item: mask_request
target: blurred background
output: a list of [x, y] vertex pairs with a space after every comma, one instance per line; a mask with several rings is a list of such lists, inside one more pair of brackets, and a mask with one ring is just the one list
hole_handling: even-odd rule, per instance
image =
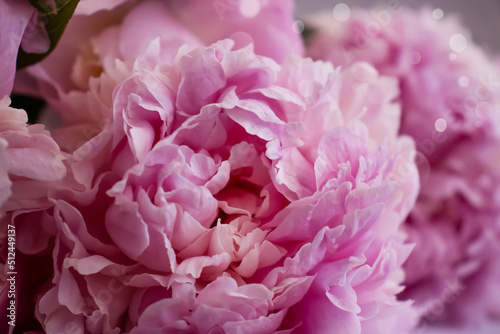
[[442, 9], [445, 15], [454, 14], [458, 15], [465, 27], [471, 31], [474, 42], [491, 53], [500, 54], [500, 0], [343, 0], [295, 0], [299, 19], [321, 10], [329, 10], [333, 12], [333, 8], [339, 3], [344, 3], [350, 7], [377, 8], [383, 9], [400, 4], [404, 8], [419, 8], [426, 6], [433, 9], [438, 8]]

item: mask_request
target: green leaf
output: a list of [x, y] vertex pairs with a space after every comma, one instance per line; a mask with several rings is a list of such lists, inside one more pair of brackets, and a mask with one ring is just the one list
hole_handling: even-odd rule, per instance
[[68, 22], [72, 16], [79, 1], [80, 0], [54, 0], [57, 9], [56, 13], [42, 0], [29, 0], [30, 4], [39, 12], [39, 15], [42, 19], [50, 41], [50, 49], [45, 53], [26, 53], [20, 46], [17, 59], [17, 70], [34, 64], [44, 59], [55, 48], [63, 33], [66, 27]]

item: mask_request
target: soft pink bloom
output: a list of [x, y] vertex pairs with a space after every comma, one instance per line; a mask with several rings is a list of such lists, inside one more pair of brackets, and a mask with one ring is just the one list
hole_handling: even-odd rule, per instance
[[[45, 61], [26, 70], [17, 83], [21, 91], [40, 91], [62, 123], [54, 125], [53, 136], [67, 155], [65, 183], [48, 194], [53, 207], [36, 211], [43, 226], [40, 240], [19, 250], [22, 255], [36, 254], [51, 263], [31, 295], [37, 297], [36, 316], [46, 332], [134, 333], [293, 332], [405, 333], [413, 327], [411, 303], [396, 300], [404, 275], [401, 267], [412, 248], [398, 230], [414, 203], [419, 188], [412, 156], [414, 143], [407, 137], [398, 137], [400, 112], [396, 79], [379, 76], [375, 69], [364, 62], [342, 70], [325, 63], [286, 54], [301, 50], [300, 36], [292, 32], [292, 1], [239, 1], [222, 8], [218, 1], [155, 1], [131, 2], [110, 10], [90, 0], [88, 12], [75, 15], [58, 47]], [[18, 215], [25, 226], [34, 213]]]
[[28, 118], [25, 111], [10, 107], [10, 100], [7, 96], [0, 100], [0, 151], [2, 156], [0, 170], [1, 188], [0, 199], [0, 215], [5, 223], [18, 213], [45, 208], [51, 205], [48, 198], [48, 193], [55, 188], [56, 182], [63, 179], [66, 175], [66, 167], [64, 163], [65, 158], [60, 151], [58, 146], [51, 137], [49, 132], [41, 124], [27, 125]]
[[22, 47], [24, 51], [28, 52], [41, 53], [47, 51], [50, 45], [45, 29], [39, 17], [37, 10], [29, 4], [28, 0], [4, 0], [0, 2], [0, 64], [2, 64], [2, 69], [0, 72], [0, 100], [6, 95], [10, 95], [14, 81], [16, 66], [16, 61], [19, 48]]
[[[149, 2], [162, 3], [162, 7], [167, 10], [183, 28], [164, 32], [174, 35], [185, 29], [200, 39], [206, 45], [225, 38], [231, 38], [236, 41], [237, 47], [242, 47], [250, 43], [254, 44], [256, 54], [270, 57], [280, 63], [289, 53], [303, 54], [303, 45], [300, 34], [294, 31], [293, 27], [294, 19], [294, 4], [293, 0], [200, 0], [154, 0]], [[81, 0], [75, 12], [76, 15], [90, 15], [105, 10], [123, 11], [136, 5], [138, 0]], [[144, 16], [145, 24], [140, 29], [129, 31], [126, 39], [134, 41], [143, 39], [143, 34], [148, 31], [148, 26], [157, 31], [164, 25], [156, 21], [147, 22], [148, 16]], [[107, 17], [112, 16], [114, 12], [105, 12]], [[120, 5], [124, 5], [120, 8], [114, 9]]]
[[[66, 173], [66, 168], [63, 163], [63, 157], [58, 146], [41, 124], [27, 125], [28, 118], [25, 111], [9, 107], [10, 99], [5, 96], [0, 102], [0, 137], [3, 157], [2, 164], [3, 176], [2, 189], [7, 189], [7, 184], [12, 182], [12, 198], [1, 206], [1, 213], [19, 209], [26, 209], [30, 207], [42, 205], [47, 202], [46, 195], [48, 183], [63, 179]], [[8, 196], [3, 195], [9, 192], [7, 190], [1, 195], [4, 203]], [[35, 204], [39, 196], [41, 203]], [[10, 181], [5, 180], [6, 173]]]
[[[412, 207], [418, 191], [418, 177], [410, 155], [414, 148], [411, 139], [397, 136], [397, 127], [370, 121], [377, 114], [392, 120], [400, 112], [393, 100], [398, 93], [394, 79], [382, 77], [368, 64], [358, 64], [351, 69], [337, 70], [330, 64], [290, 56], [281, 66], [269, 58], [256, 55], [251, 46], [236, 48], [230, 39], [205, 47], [182, 46], [174, 57], [161, 37], [152, 39], [133, 63], [130, 74], [116, 88], [112, 97], [113, 123], [75, 150], [69, 160], [72, 180], [67, 178], [68, 188], [56, 195], [54, 214], [56, 232], [53, 285], [37, 301], [37, 317], [48, 333], [68, 329], [98, 333], [204, 333], [220, 331], [319, 333], [332, 330], [351, 333], [405, 333], [412, 327], [410, 303], [396, 301], [404, 276], [401, 267], [411, 250], [398, 228]], [[365, 94], [378, 85], [381, 94]]]
[[[201, 42], [207, 45], [224, 38], [230, 38], [236, 41], [238, 48], [253, 43], [257, 49], [257, 53], [281, 61], [290, 53], [303, 54], [303, 47], [301, 36], [293, 31], [293, 0], [257, 1], [238, 0], [234, 1], [174, 0], [154, 0], [137, 2], [129, 0], [104, 1], [81, 0], [56, 50], [40, 65], [32, 67], [28, 72], [40, 81], [35, 83], [23, 74], [17, 79], [20, 83], [17, 89], [51, 98], [56, 93], [59, 100], [60, 95], [76, 89], [88, 89], [89, 79], [98, 78], [119, 64], [115, 64], [115, 59], [122, 61], [131, 60], [130, 55], [137, 55], [144, 51], [142, 47], [148, 44], [151, 36], [160, 37], [166, 42], [182, 42], [197, 45]], [[103, 32], [107, 27], [118, 25], [114, 32]], [[119, 24], [130, 11], [132, 17]], [[101, 40], [106, 39], [105, 43], [94, 41], [96, 37]], [[177, 48], [172, 45], [173, 56]], [[124, 6], [114, 7], [123, 2]], [[48, 82], [50, 87], [44, 87]]]
[[[159, 38], [162, 46], [162, 61], [167, 63], [172, 61], [180, 47], [185, 44], [195, 47], [229, 37], [235, 41], [238, 48], [252, 43], [259, 54], [272, 57], [280, 62], [288, 53], [304, 53], [300, 34], [293, 32], [293, 1], [287, 0], [269, 2], [261, 1], [250, 1], [256, 6], [251, 13], [247, 13], [249, 1], [233, 2], [220, 10], [218, 1], [152, 1], [134, 2], [108, 10], [100, 10], [103, 6], [94, 1], [81, 1], [58, 46], [43, 62], [19, 73], [17, 79], [17, 91], [41, 96], [54, 108], [65, 127], [52, 132], [54, 137], [64, 151], [72, 152], [104, 129], [112, 117], [112, 92], [131, 72], [136, 58], [145, 51], [146, 46], [155, 38]], [[91, 15], [81, 15], [79, 8], [95, 8]]]
[[105, 1], [97, 0], [80, 0], [74, 14], [77, 15], [90, 15], [95, 13], [101, 11], [111, 10], [118, 6], [122, 5], [128, 2], [135, 2], [138, 0], [109, 0]]
[[498, 256], [500, 249], [500, 174], [497, 167], [500, 154], [500, 117], [496, 111], [499, 106], [499, 92], [495, 84], [500, 72], [483, 52], [473, 44], [468, 33], [453, 18], [433, 19], [430, 11], [413, 12], [406, 10], [390, 14], [380, 21], [376, 11], [353, 11], [349, 20], [341, 25], [326, 16], [310, 21], [317, 30], [315, 36], [310, 40], [308, 53], [314, 58], [331, 61], [335, 64], [349, 66], [353, 61], [368, 60], [383, 74], [397, 76], [400, 80], [402, 110], [401, 133], [411, 135], [416, 141], [418, 151], [416, 159], [423, 187], [416, 205], [407, 221], [406, 228], [416, 247], [405, 266], [408, 287], [403, 297], [415, 299], [427, 322], [438, 320], [452, 322], [479, 322], [500, 316], [498, 305], [500, 274]]
[[[29, 324], [33, 317], [34, 304], [27, 302], [45, 282], [46, 278], [51, 276], [50, 265], [50, 252], [48, 248], [50, 236], [55, 234], [53, 223], [49, 213], [53, 205], [50, 200], [50, 195], [57, 187], [66, 174], [66, 168], [64, 164], [64, 157], [61, 153], [58, 146], [41, 124], [27, 125], [28, 118], [25, 111], [9, 107], [10, 99], [5, 96], [0, 102], [0, 224], [2, 231], [0, 235], [0, 242], [2, 254], [0, 261], [0, 303], [2, 307], [2, 318], [6, 318], [5, 314], [9, 300], [7, 295], [9, 285], [5, 285], [7, 272], [16, 271], [16, 296], [17, 304], [16, 315], [17, 323]], [[15, 238], [16, 260], [15, 271], [7, 267], [7, 224], [14, 226], [16, 231]], [[1, 333], [8, 333], [7, 321], [3, 321], [0, 327]]]
[[226, 38], [230, 38], [236, 41], [236, 47], [242, 47], [250, 43], [254, 44], [254, 49], [257, 54], [269, 57], [279, 62], [283, 61], [287, 55], [291, 53], [302, 55], [304, 51], [301, 35], [293, 30], [294, 16], [294, 2], [290, 0], [276, 0], [272, 1], [264, 0], [216, 0], [212, 1], [196, 0], [167, 0], [167, 5], [178, 21], [207, 44]]

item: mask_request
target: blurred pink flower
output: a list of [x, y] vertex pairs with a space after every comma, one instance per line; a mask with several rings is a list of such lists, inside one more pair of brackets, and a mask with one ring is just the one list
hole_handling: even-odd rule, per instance
[[[183, 30], [188, 31], [195, 36], [206, 45], [225, 38], [234, 39], [238, 48], [252, 43], [257, 54], [269, 57], [280, 62], [290, 53], [302, 55], [304, 51], [300, 33], [295, 32], [293, 28], [294, 18], [294, 0], [215, 0], [211, 1], [199, 0], [148, 0], [149, 2], [156, 3], [161, 7], [148, 7], [163, 11], [168, 10], [170, 18], [166, 21], [175, 21], [180, 24], [174, 32], [163, 30], [162, 35], [175, 35]], [[91, 15], [104, 10], [125, 11], [135, 6], [140, 1], [134, 0], [81, 0], [75, 12], [76, 15]], [[158, 33], [159, 29], [166, 24], [156, 20], [148, 23], [147, 16], [143, 18], [145, 25], [137, 30], [128, 31], [127, 39], [136, 43], [142, 39], [142, 34], [148, 33], [148, 28], [153, 28], [153, 33]], [[113, 12], [106, 12], [106, 18], [110, 16]], [[123, 4], [122, 8], [114, 9]], [[150, 12], [155, 18], [155, 13]]]
[[[395, 80], [381, 76], [368, 64], [359, 64], [344, 72], [328, 64], [290, 55], [281, 66], [269, 58], [255, 55], [251, 46], [236, 49], [232, 40], [224, 40], [207, 47], [182, 46], [172, 59], [168, 45], [156, 37], [136, 58], [130, 73], [113, 92], [113, 124], [107, 124], [100, 133], [79, 147], [68, 159], [73, 179], [57, 198], [54, 211], [56, 234], [53, 286], [41, 296], [37, 304], [38, 318], [48, 333], [70, 329], [95, 333], [129, 332], [134, 333], [250, 332], [269, 333], [277, 331], [305, 333], [332, 331], [355, 333], [405, 333], [412, 327], [410, 303], [395, 300], [404, 276], [400, 267], [412, 249], [398, 229], [414, 203], [418, 190], [418, 175], [409, 154], [414, 148], [411, 139], [397, 136], [397, 125], [388, 126], [383, 122], [363, 123], [378, 114], [389, 119], [397, 118], [400, 110], [393, 100], [398, 93]], [[381, 94], [365, 93], [378, 86]]]
[[295, 5], [293, 0], [277, 0], [273, 1], [263, 0], [216, 0], [212, 1], [196, 0], [170, 0], [165, 2], [172, 13], [180, 23], [200, 39], [206, 45], [225, 38], [232, 38], [236, 43], [236, 47], [240, 48], [250, 43], [254, 45], [255, 53], [264, 56], [269, 57], [280, 63], [291, 53], [303, 55], [304, 49], [301, 35], [293, 30]]
[[137, 2], [137, 0], [109, 0], [105, 1], [97, 0], [80, 0], [74, 14], [77, 15], [91, 15], [97, 12], [102, 11], [108, 11], [113, 9], [128, 2]]
[[[335, 22], [326, 14], [310, 21], [316, 33], [309, 41], [308, 54], [314, 58], [331, 61], [337, 65], [349, 66], [354, 61], [367, 60], [384, 75], [394, 75], [400, 79], [402, 114], [400, 132], [414, 137], [418, 149], [416, 160], [419, 169], [422, 188], [416, 205], [407, 221], [406, 228], [416, 247], [405, 266], [407, 288], [402, 297], [415, 299], [426, 321], [465, 322], [479, 323], [499, 316], [498, 300], [500, 295], [498, 283], [500, 276], [498, 257], [500, 250], [500, 174], [497, 167], [500, 154], [500, 118], [496, 110], [499, 106], [498, 79], [499, 71], [483, 52], [473, 44], [468, 33], [452, 18], [434, 19], [430, 11], [426, 10], [416, 13], [408, 10], [395, 12], [383, 11], [353, 11], [350, 19], [344, 23]], [[450, 291], [450, 286], [459, 287]]]
[[0, 62], [2, 66], [0, 73], [0, 99], [10, 95], [13, 86], [16, 67], [16, 61], [19, 48], [22, 47], [25, 52], [43, 53], [48, 50], [50, 43], [44, 27], [40, 20], [37, 10], [29, 4], [29, 0], [5, 0], [0, 2], [0, 46]]
[[[99, 86], [115, 86], [116, 73], [130, 68], [136, 56], [142, 53], [152, 38], [160, 37], [164, 43], [170, 43], [172, 51], [164, 54], [174, 56], [179, 46], [186, 43], [195, 46], [203, 44], [209, 45], [218, 40], [226, 38], [234, 39], [238, 48], [252, 43], [258, 54], [270, 57], [280, 62], [290, 53], [303, 54], [304, 50], [301, 36], [293, 31], [293, 0], [265, 1], [233, 1], [171, 0], [167, 1], [155, 0], [137, 2], [129, 0], [103, 1], [86, 0], [80, 2], [57, 48], [40, 64], [18, 74], [18, 91], [42, 96], [50, 101], [61, 100], [68, 93], [76, 94], [79, 90], [90, 91], [99, 97]], [[126, 5], [114, 7], [122, 1]], [[92, 103], [91, 99], [87, 97], [85, 103]]]

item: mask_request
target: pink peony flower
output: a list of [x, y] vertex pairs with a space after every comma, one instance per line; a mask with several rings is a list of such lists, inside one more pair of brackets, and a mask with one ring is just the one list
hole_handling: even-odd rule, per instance
[[0, 100], [6, 95], [10, 95], [14, 81], [16, 66], [16, 62], [18, 51], [21, 46], [27, 52], [42, 53], [48, 50], [50, 43], [45, 29], [41, 27], [37, 10], [29, 4], [28, 0], [5, 0], [0, 3], [0, 46], [0, 62], [3, 66], [0, 72]]
[[[76, 12], [81, 13], [78, 9], [88, 6], [96, 10], [90, 15], [75, 15], [70, 22], [57, 48], [41, 63], [19, 73], [17, 77], [17, 91], [41, 96], [58, 112], [50, 117], [55, 124], [64, 123], [64, 128], [55, 127], [52, 134], [64, 152], [72, 152], [101, 132], [111, 122], [113, 105], [112, 93], [131, 73], [135, 60], [155, 38], [160, 38], [162, 46], [162, 58], [164, 62], [173, 61], [178, 49], [185, 43], [193, 47], [212, 43], [221, 38], [230, 37], [241, 47], [253, 43], [261, 54], [271, 56], [280, 61], [293, 50], [300, 54], [303, 48], [300, 36], [292, 31], [292, 19], [293, 3], [287, 0], [276, 2], [255, 2], [258, 6], [257, 10], [248, 15], [240, 11], [248, 10], [248, 6], [233, 2], [223, 10], [223, 21], [216, 13], [218, 2], [194, 1], [144, 1], [134, 6], [135, 2], [106, 11], [94, 1], [81, 1]], [[268, 31], [267, 38], [262, 38], [262, 30]], [[214, 29], [205, 29], [208, 25]]]
[[[376, 115], [393, 119], [400, 112], [393, 100], [398, 93], [395, 80], [381, 76], [366, 63], [341, 71], [328, 64], [292, 56], [279, 65], [271, 59], [254, 54], [252, 47], [236, 48], [230, 39], [206, 47], [184, 44], [172, 58], [170, 47], [160, 37], [151, 40], [134, 60], [129, 76], [122, 80], [112, 96], [113, 122], [76, 149], [69, 158], [70, 174], [66, 188], [54, 196], [54, 218], [55, 234], [52, 284], [40, 293], [37, 305], [37, 317], [46, 332], [143, 333], [276, 332], [319, 333], [329, 331], [356, 333], [405, 333], [412, 327], [410, 303], [395, 300], [404, 276], [401, 267], [411, 249], [398, 229], [414, 203], [418, 189], [418, 178], [409, 154], [414, 148], [411, 139], [397, 136], [397, 125], [388, 126], [383, 122], [367, 123]], [[379, 95], [365, 94], [376, 86], [384, 88]]]
[[0, 102], [0, 137], [2, 149], [2, 154], [5, 158], [2, 161], [2, 192], [0, 196], [2, 200], [1, 213], [16, 210], [42, 206], [47, 203], [46, 194], [49, 183], [62, 179], [66, 173], [66, 169], [63, 163], [63, 157], [57, 145], [50, 136], [49, 132], [44, 129], [43, 124], [27, 125], [28, 118], [25, 111], [9, 107], [10, 99], [5, 96]]
[[[417, 203], [408, 220], [405, 227], [416, 247], [405, 266], [407, 289], [402, 297], [415, 299], [426, 322], [438, 321], [479, 323], [499, 317], [498, 300], [500, 293], [497, 282], [500, 278], [498, 257], [500, 235], [499, 216], [500, 200], [498, 188], [500, 180], [497, 164], [500, 147], [499, 116], [494, 112], [499, 106], [498, 90], [493, 83], [499, 73], [487, 56], [472, 43], [468, 33], [452, 19], [435, 20], [429, 11], [414, 13], [410, 11], [399, 12], [353, 11], [349, 20], [341, 24], [325, 18], [310, 21], [317, 30], [309, 44], [308, 53], [315, 59], [329, 60], [338, 65], [348, 65], [354, 61], [365, 60], [370, 62], [383, 74], [397, 76], [400, 80], [402, 111], [401, 132], [415, 138], [417, 146], [417, 159], [422, 187]], [[385, 14], [383, 21], [379, 20], [381, 13]]]
[[[202, 43], [207, 45], [224, 38], [231, 38], [236, 41], [239, 48], [251, 43], [255, 45], [259, 54], [281, 61], [290, 53], [303, 54], [303, 45], [300, 35], [293, 31], [293, 0], [281, 0], [272, 2], [239, 0], [233, 1], [218, 0], [211, 2], [196, 0], [183, 1], [179, 0], [170, 1], [153, 0], [140, 2], [128, 0], [105, 1], [81, 0], [58, 46], [50, 56], [40, 64], [29, 69], [30, 77], [23, 73], [18, 74], [18, 90], [58, 100], [70, 91], [88, 90], [89, 86], [95, 86], [102, 75], [106, 77], [118, 67], [124, 67], [123, 62], [128, 63], [144, 51], [144, 46], [150, 42], [150, 38], [161, 37], [165, 43], [172, 43], [173, 57], [179, 45], [175, 43], [198, 45]], [[113, 29], [105, 29], [122, 22], [121, 26]], [[131, 16], [122, 21], [129, 11]], [[109, 80], [100, 80], [103, 86]], [[39, 80], [33, 83], [32, 76]], [[116, 6], [123, 2], [125, 6]]]
[[[27, 116], [25, 111], [9, 107], [10, 99], [5, 96], [0, 102], [0, 223], [1, 227], [0, 242], [1, 247], [0, 266], [0, 304], [2, 308], [2, 318], [6, 318], [6, 312], [10, 298], [8, 296], [10, 283], [6, 285], [7, 273], [14, 271], [18, 273], [16, 277], [16, 294], [15, 298], [17, 305], [16, 314], [17, 328], [21, 329], [30, 322], [33, 317], [34, 304], [29, 302], [31, 298], [45, 281], [46, 277], [51, 275], [50, 268], [45, 260], [47, 257], [40, 253], [47, 249], [54, 223], [47, 217], [53, 205], [50, 201], [50, 194], [66, 175], [66, 168], [63, 162], [64, 158], [56, 144], [42, 125], [27, 125]], [[7, 225], [15, 226], [16, 236], [15, 245], [16, 251], [14, 269], [7, 267], [8, 244]], [[6, 320], [0, 326], [1, 333], [8, 333], [10, 328]]]
[[16, 211], [14, 222], [21, 228], [37, 218], [42, 226], [39, 240], [29, 232], [19, 251], [28, 267], [36, 259], [45, 266], [30, 289], [25, 281], [23, 289], [36, 297], [36, 317], [45, 332], [135, 333], [292, 332], [406, 333], [413, 325], [410, 303], [396, 300], [404, 275], [401, 267], [412, 248], [398, 229], [413, 205], [418, 191], [418, 179], [412, 159], [413, 143], [408, 137], [398, 137], [400, 112], [396, 79], [380, 77], [374, 68], [363, 62], [343, 70], [324, 63], [287, 55], [301, 40], [292, 32], [291, 2], [236, 2], [168, 1], [132, 2], [112, 8], [89, 0], [81, 2], [60, 44], [46, 60], [17, 77], [19, 91], [37, 91], [46, 98], [61, 124], [53, 123], [52, 135], [68, 157], [64, 162], [68, 170], [62, 184], [46, 194], [50, 205], [28, 212]]

